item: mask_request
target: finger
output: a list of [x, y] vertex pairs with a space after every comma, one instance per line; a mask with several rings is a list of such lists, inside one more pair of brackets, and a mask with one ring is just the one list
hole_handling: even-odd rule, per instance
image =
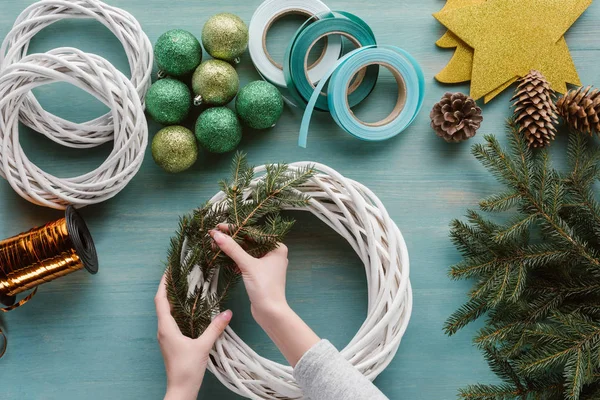
[[[216, 226], [216, 229], [224, 233], [229, 235], [232, 230], [232, 225], [225, 223], [221, 223]], [[218, 249], [218, 247], [214, 241], [213, 241], [212, 245], [214, 250]], [[245, 242], [243, 242], [240, 246], [241, 246], [245, 251], [247, 247]]]
[[158, 319], [159, 330], [163, 330], [166, 332], [175, 332], [180, 331], [174, 319], [171, 314], [171, 307], [169, 301], [167, 297], [166, 284], [166, 273], [162, 278], [160, 282], [158, 290], [156, 294], [155, 299], [156, 311]]
[[[228, 234], [232, 231], [233, 227], [232, 225], [225, 223], [219, 223], [216, 228], [222, 232]], [[250, 238], [246, 237], [244, 237], [244, 241], [241, 245], [241, 247], [245, 250], [247, 249], [248, 245], [248, 243], [253, 242]]]
[[229, 233], [230, 231], [229, 224], [225, 223], [221, 223], [217, 225], [217, 229], [225, 233]]
[[250, 266], [253, 261], [255, 261], [255, 258], [251, 256], [230, 236], [225, 234], [218, 230], [214, 230], [210, 232], [215, 242], [223, 252], [229, 256], [238, 266], [243, 272], [246, 268]]
[[279, 243], [277, 248], [270, 252], [262, 258], [269, 258], [273, 257], [282, 258], [287, 258], [288, 252], [288, 248], [283, 243]]
[[209, 348], [213, 348], [212, 347], [216, 341], [221, 335], [228, 325], [232, 318], [232, 312], [228, 310], [216, 316], [211, 323], [198, 340], [203, 344], [208, 344]]

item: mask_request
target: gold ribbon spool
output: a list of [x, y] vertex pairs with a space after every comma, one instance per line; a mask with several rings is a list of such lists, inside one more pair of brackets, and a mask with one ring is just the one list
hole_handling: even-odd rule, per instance
[[[39, 285], [46, 283], [84, 268], [93, 275], [98, 272], [98, 259], [93, 240], [85, 222], [73, 206], [69, 206], [66, 210], [65, 217], [29, 231], [4, 240], [0, 242], [0, 303], [6, 305], [0, 311], [7, 312], [15, 309], [27, 303], [35, 294]], [[5, 354], [7, 343], [7, 339], [0, 327], [0, 334], [4, 340], [4, 344], [0, 351], [0, 358]], [[16, 303], [16, 295], [31, 289], [35, 289], [27, 296]]]

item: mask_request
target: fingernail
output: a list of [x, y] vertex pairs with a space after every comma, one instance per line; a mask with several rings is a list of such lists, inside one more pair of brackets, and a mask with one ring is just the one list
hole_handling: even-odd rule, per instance
[[217, 243], [221, 241], [224, 237], [225, 236], [221, 231], [217, 230], [213, 230], [212, 232], [211, 230], [211, 235], [213, 238]]
[[230, 321], [232, 318], [232, 311], [230, 310], [226, 310], [220, 314], [220, 317], [227, 321]]

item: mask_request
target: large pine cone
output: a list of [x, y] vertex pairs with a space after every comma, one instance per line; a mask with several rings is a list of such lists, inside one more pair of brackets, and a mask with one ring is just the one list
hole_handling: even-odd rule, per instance
[[600, 91], [589, 86], [573, 90], [568, 91], [563, 97], [558, 100], [557, 104], [558, 112], [569, 126], [574, 130], [581, 133], [587, 133], [591, 135], [594, 132], [600, 135], [600, 119], [598, 114], [600, 113]]
[[555, 139], [556, 131], [555, 125], [558, 121], [555, 105], [553, 101], [555, 95], [548, 82], [540, 72], [532, 69], [525, 77], [521, 78], [515, 94], [511, 100], [513, 101], [515, 120], [519, 127], [519, 131], [524, 133], [530, 147], [543, 147], [549, 145], [551, 141]]
[[477, 106], [474, 100], [470, 97], [462, 93], [445, 93], [440, 102], [435, 104], [430, 114], [431, 122], [431, 126], [439, 137], [441, 137], [448, 142], [461, 142], [475, 135], [483, 119], [481, 112], [481, 108]]

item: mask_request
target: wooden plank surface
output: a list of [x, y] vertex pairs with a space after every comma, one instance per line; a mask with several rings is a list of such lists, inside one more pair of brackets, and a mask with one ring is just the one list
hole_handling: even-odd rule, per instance
[[[445, 31], [430, 15], [444, 6], [443, 0], [381, 0], [377, 2], [328, 0], [331, 9], [342, 9], [359, 15], [372, 26], [380, 43], [400, 46], [411, 52], [424, 68], [428, 88], [424, 108], [412, 127], [391, 141], [376, 144], [359, 141], [340, 131], [328, 115], [314, 116], [306, 151], [296, 146], [300, 114], [287, 110], [277, 127], [267, 132], [247, 132], [241, 146], [253, 163], [308, 160], [324, 163], [367, 185], [381, 198], [406, 238], [410, 252], [414, 305], [413, 317], [396, 358], [375, 383], [392, 399], [452, 399], [461, 385], [494, 379], [470, 339], [477, 326], [470, 327], [451, 339], [442, 333], [443, 320], [464, 301], [469, 283], [449, 281], [446, 267], [460, 259], [448, 238], [448, 223], [498, 186], [469, 153], [469, 143], [450, 146], [435, 136], [429, 126], [429, 110], [446, 90], [467, 90], [467, 86], [442, 86], [432, 79], [450, 58], [451, 52], [436, 48], [434, 43]], [[195, 168], [178, 176], [164, 174], [147, 154], [142, 170], [126, 189], [111, 201], [82, 210], [97, 243], [101, 266], [100, 273], [93, 277], [80, 272], [44, 286], [30, 304], [4, 316], [10, 339], [9, 351], [0, 362], [0, 399], [158, 399], [165, 393], [165, 377], [161, 356], [155, 339], [156, 321], [152, 299], [161, 275], [169, 239], [177, 226], [178, 218], [216, 193], [218, 179], [228, 173], [230, 157], [202, 154]], [[292, 305], [319, 334], [343, 348], [361, 324], [366, 314], [366, 282], [362, 266], [345, 242], [311, 216], [298, 214], [299, 223], [289, 238], [290, 255], [289, 298]], [[204, 22], [215, 12], [234, 12], [248, 22], [260, 0], [195, 1], [111, 0], [112, 4], [126, 9], [138, 18], [153, 43], [168, 28], [185, 28], [199, 36]], [[30, 52], [44, 51], [59, 46], [73, 46], [105, 56], [124, 72], [129, 70], [120, 43], [100, 24], [88, 21], [59, 22], [35, 36]], [[42, 168], [60, 176], [80, 174], [98, 166], [110, 152], [110, 145], [91, 150], [63, 149], [38, 134], [22, 128], [20, 140], [28, 156]], [[583, 84], [599, 84], [600, 5], [594, 3], [566, 36]], [[0, 237], [7, 237], [61, 216], [58, 212], [34, 206], [19, 198], [5, 181], [0, 181]], [[68, 85], [54, 84], [35, 90], [45, 108], [71, 120], [84, 121], [105, 112], [104, 105]], [[260, 354], [282, 361], [281, 355], [253, 321], [243, 288], [238, 286], [228, 305], [234, 310], [233, 328]], [[358, 110], [359, 116], [375, 121], [392, 109], [395, 97], [392, 74], [384, 72], [373, 96]], [[484, 124], [470, 144], [482, 141], [482, 132], [503, 135], [503, 121], [509, 114], [509, 91], [484, 107]], [[5, 0], [0, 15], [0, 37], [5, 35], [19, 13], [30, 4], [30, 0]], [[268, 41], [274, 55], [282, 56], [286, 41], [299, 21], [293, 18], [279, 25]], [[200, 395], [200, 399], [239, 399], [208, 374]], [[247, 53], [238, 69], [243, 84], [258, 78]], [[565, 153], [565, 141], [560, 138], [553, 153]], [[159, 127], [150, 123], [151, 136]]]

